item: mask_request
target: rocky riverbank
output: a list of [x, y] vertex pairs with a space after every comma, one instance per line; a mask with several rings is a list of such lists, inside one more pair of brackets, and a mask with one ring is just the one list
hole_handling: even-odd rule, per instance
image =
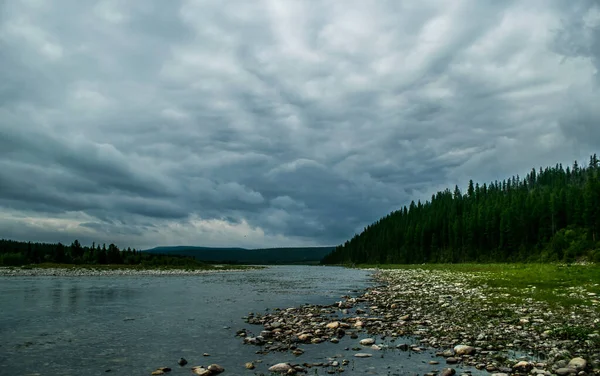
[[[469, 366], [498, 375], [522, 375], [529, 374], [552, 375], [600, 375], [600, 302], [595, 294], [574, 288], [571, 293], [584, 302], [578, 305], [562, 306], [526, 298], [516, 301], [500, 291], [492, 289], [480, 281], [477, 275], [452, 271], [411, 269], [378, 271], [373, 275], [379, 285], [368, 289], [358, 297], [345, 296], [341, 301], [325, 306], [308, 305], [282, 309], [266, 314], [251, 314], [246, 317], [247, 323], [261, 326], [255, 335], [251, 327], [237, 332], [245, 343], [261, 347], [258, 353], [289, 351], [298, 356], [302, 355], [304, 346], [315, 345], [326, 341], [338, 344], [345, 336], [353, 340], [351, 348], [346, 348], [354, 358], [371, 357], [379, 351], [434, 351], [439, 359], [429, 363], [433, 366], [438, 363], [447, 367], [438, 374], [454, 375], [456, 365]], [[292, 364], [293, 372], [311, 367], [311, 364]], [[335, 372], [344, 372], [342, 360]], [[326, 364], [330, 371], [332, 364]]]
[[226, 266], [210, 269], [138, 269], [116, 268], [112, 269], [100, 268], [80, 268], [76, 267], [62, 268], [38, 268], [0, 267], [0, 276], [48, 276], [71, 277], [98, 276], [173, 276], [196, 275], [211, 273], [241, 271], [245, 271], [252, 268], [242, 268], [228, 269]]

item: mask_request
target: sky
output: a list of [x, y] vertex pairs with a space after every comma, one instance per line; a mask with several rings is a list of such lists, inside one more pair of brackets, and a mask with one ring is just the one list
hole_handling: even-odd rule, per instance
[[52, 242], [112, 243], [139, 248], [168, 245], [236, 246], [249, 247], [339, 245], [371, 223], [414, 200], [428, 200], [438, 189], [465, 187], [470, 179], [482, 183], [526, 173], [535, 167], [586, 162], [591, 153], [600, 152], [600, 2], [589, 0], [468, 1], [396, 0], [174, 0], [80, 1], [13, 0], [0, 2], [0, 238]]

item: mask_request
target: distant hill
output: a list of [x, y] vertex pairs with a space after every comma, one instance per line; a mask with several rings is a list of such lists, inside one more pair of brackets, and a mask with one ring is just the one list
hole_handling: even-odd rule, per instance
[[317, 264], [327, 255], [333, 251], [334, 247], [301, 247], [279, 248], [248, 249], [242, 248], [220, 248], [188, 246], [168, 246], [166, 247], [157, 247], [143, 251], [148, 253], [172, 255], [190, 256], [204, 262], [215, 263], [264, 264]]

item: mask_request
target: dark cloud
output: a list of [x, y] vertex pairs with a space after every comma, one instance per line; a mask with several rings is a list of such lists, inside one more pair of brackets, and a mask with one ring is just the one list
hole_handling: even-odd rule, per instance
[[0, 237], [69, 242], [73, 239], [146, 247], [161, 244], [252, 246], [339, 244], [370, 223], [413, 200], [428, 200], [437, 190], [465, 184], [471, 179], [484, 182], [530, 171], [530, 167], [584, 159], [600, 144], [599, 80], [600, 60], [600, 8], [596, 1], [471, 1], [457, 2], [359, 1], [229, 1], [226, 7], [217, 1], [120, 2], [107, 0], [91, 3], [67, 0], [58, 7], [36, 0], [22, 0], [0, 4]]

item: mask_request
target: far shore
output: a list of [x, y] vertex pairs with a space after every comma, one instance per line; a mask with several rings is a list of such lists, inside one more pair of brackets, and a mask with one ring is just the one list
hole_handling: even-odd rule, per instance
[[169, 276], [196, 275], [214, 273], [246, 271], [256, 269], [264, 268], [264, 266], [244, 265], [229, 265], [225, 264], [217, 265], [209, 265], [201, 267], [178, 267], [160, 266], [154, 267], [150, 266], [130, 265], [83, 265], [61, 264], [41, 264], [37, 265], [33, 265], [6, 267], [0, 267], [0, 276], [62, 276], [66, 277], [101, 276]]

